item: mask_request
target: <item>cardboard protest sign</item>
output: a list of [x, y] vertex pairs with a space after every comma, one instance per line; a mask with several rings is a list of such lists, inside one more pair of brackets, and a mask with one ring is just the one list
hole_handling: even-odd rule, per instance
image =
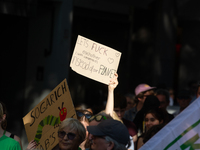
[[191, 104], [169, 123], [155, 135], [146, 143], [139, 149], [142, 150], [191, 150], [200, 149], [200, 97], [197, 99]]
[[35, 140], [39, 144], [37, 148], [40, 149], [50, 150], [58, 144], [58, 134], [57, 134], [60, 123], [66, 118], [76, 118], [76, 115], [74, 107], [70, 94], [66, 80], [65, 78], [59, 85], [55, 88], [34, 108], [23, 118], [23, 120], [27, 136], [29, 143], [31, 140]]
[[77, 39], [73, 54], [71, 59], [70, 66], [74, 71], [82, 75], [105, 84], [109, 84], [110, 79], [114, 77], [114, 75], [117, 71], [119, 63], [121, 57], [121, 53], [111, 48], [91, 40], [79, 35]]

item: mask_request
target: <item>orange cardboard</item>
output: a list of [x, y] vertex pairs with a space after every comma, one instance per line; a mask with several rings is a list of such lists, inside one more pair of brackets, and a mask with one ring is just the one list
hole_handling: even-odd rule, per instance
[[65, 79], [55, 88], [34, 108], [23, 118], [23, 120], [27, 136], [29, 143], [31, 140], [35, 140], [38, 144], [37, 148], [40, 149], [50, 150], [58, 144], [58, 134], [57, 134], [60, 123], [66, 118], [76, 118], [76, 115], [74, 107], [69, 90], [66, 79]]

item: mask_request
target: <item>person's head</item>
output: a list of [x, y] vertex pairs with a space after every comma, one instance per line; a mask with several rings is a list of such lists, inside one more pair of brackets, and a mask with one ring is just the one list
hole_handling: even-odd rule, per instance
[[161, 124], [163, 123], [165, 119], [164, 112], [161, 110], [163, 109], [157, 108], [149, 110], [145, 113], [145, 123], [146, 131], [148, 131], [152, 126]]
[[119, 94], [115, 94], [114, 99], [114, 110], [119, 118], [122, 119], [126, 110], [127, 102], [125, 96]]
[[134, 98], [135, 100], [135, 96], [132, 94], [127, 94], [125, 95], [127, 103], [126, 110], [128, 110], [134, 107], [135, 103]]
[[187, 105], [188, 107], [191, 101], [191, 95], [190, 91], [186, 89], [181, 89], [183, 90], [180, 90], [177, 96], [177, 101], [180, 107], [180, 109], [181, 111], [187, 107]]
[[91, 118], [93, 114], [89, 111], [87, 110], [76, 110], [77, 119], [80, 121], [85, 121], [90, 122], [88, 120]]
[[86, 132], [85, 128], [82, 123], [78, 120], [73, 118], [66, 118], [60, 125], [58, 130], [59, 146], [60, 150], [65, 150], [78, 149], [79, 145], [84, 141], [86, 136]]
[[150, 96], [147, 96], [142, 108], [142, 109], [144, 112], [151, 109], [158, 108], [160, 107], [160, 102], [157, 97], [153, 95], [148, 95]]
[[200, 82], [198, 82], [198, 85], [196, 95], [197, 98], [200, 97]]
[[126, 150], [126, 145], [130, 143], [129, 134], [128, 130], [124, 124], [123, 124], [119, 121], [111, 119], [106, 119], [108, 120], [103, 121], [96, 126], [88, 126], [88, 131], [92, 136], [91, 135], [92, 145], [92, 150]]
[[105, 111], [102, 111], [97, 114], [92, 116], [89, 120], [89, 126], [95, 126], [99, 124], [100, 122], [108, 119], [112, 119], [112, 117], [104, 112]]
[[86, 111], [86, 112], [91, 114], [92, 116], [93, 114], [93, 110], [91, 109], [92, 108], [87, 105], [82, 103], [77, 105], [76, 104], [75, 110], [78, 111]]
[[163, 89], [159, 89], [156, 91], [156, 95], [160, 102], [160, 108], [164, 109], [165, 111], [167, 107], [168, 106], [170, 101], [169, 100], [170, 97], [169, 94], [168, 90]]
[[135, 89], [135, 96], [136, 102], [140, 102], [139, 101], [143, 103], [144, 103], [144, 102], [146, 98], [146, 96], [153, 95], [154, 95], [154, 93], [153, 89], [155, 89], [155, 87], [151, 87], [147, 84], [139, 84]]

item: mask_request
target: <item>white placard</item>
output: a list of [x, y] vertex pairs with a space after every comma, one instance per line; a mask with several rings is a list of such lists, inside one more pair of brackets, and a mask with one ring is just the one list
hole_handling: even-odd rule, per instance
[[109, 47], [96, 42], [79, 35], [77, 39], [73, 54], [71, 59], [70, 66], [74, 71], [82, 75], [87, 77], [105, 84], [108, 84], [111, 78], [113, 78], [115, 73], [117, 72], [118, 67], [121, 56], [121, 52], [115, 50]]

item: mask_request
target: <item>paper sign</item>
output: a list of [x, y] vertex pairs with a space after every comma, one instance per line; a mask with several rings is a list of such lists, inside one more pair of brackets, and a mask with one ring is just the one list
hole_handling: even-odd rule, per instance
[[76, 118], [76, 115], [74, 107], [70, 94], [66, 80], [65, 78], [57, 87], [52, 90], [50, 94], [43, 99], [39, 104], [26, 115], [23, 119], [24, 124], [27, 136], [29, 143], [31, 140], [35, 140], [39, 144], [37, 148], [40, 149], [50, 150], [58, 144], [58, 134], [57, 134], [60, 123], [66, 118]]
[[191, 104], [186, 108], [176, 117], [162, 129], [140, 148], [140, 150], [193, 150], [200, 149], [200, 97], [197, 99]]
[[70, 64], [70, 67], [76, 72], [82, 75], [105, 84], [109, 84], [110, 79], [114, 77], [114, 75], [117, 71], [119, 63], [121, 57], [121, 53], [111, 48], [91, 40], [79, 35], [77, 39], [76, 43], [72, 57]]

